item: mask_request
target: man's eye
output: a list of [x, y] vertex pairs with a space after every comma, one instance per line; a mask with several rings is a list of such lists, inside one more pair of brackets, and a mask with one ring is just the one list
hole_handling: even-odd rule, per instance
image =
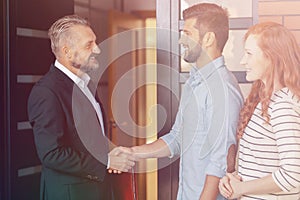
[[185, 32], [184, 35], [186, 36], [190, 36], [191, 35], [190, 32]]

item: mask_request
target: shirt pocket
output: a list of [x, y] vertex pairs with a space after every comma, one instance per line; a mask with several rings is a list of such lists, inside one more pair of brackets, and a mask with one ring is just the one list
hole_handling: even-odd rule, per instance
[[207, 130], [207, 126], [206, 119], [208, 113], [207, 112], [206, 105], [201, 98], [197, 97], [192, 92], [189, 97], [186, 100], [182, 106], [181, 104], [182, 117], [183, 125], [184, 129], [189, 130], [184, 132], [191, 132], [195, 133], [202, 132]]

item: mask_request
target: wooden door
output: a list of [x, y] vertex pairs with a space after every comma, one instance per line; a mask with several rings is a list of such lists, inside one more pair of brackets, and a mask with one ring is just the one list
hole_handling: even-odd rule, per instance
[[47, 35], [47, 31], [53, 22], [64, 15], [72, 14], [74, 9], [74, 0], [46, 0], [42, 1], [36, 0], [6, 0], [1, 2], [1, 11], [3, 19], [1, 25], [1, 57], [1, 87], [1, 111], [0, 136], [1, 156], [0, 161], [1, 167], [0, 198], [6, 200], [34, 200], [39, 199], [39, 192], [41, 165], [36, 152], [32, 129], [28, 121], [27, 112], [27, 100], [32, 87], [37, 80], [48, 71], [51, 63], [55, 60], [50, 48], [50, 42]]
[[[144, 139], [138, 139], [138, 133], [137, 126], [143, 124], [145, 120], [144, 112], [145, 100], [145, 89], [141, 88], [136, 88], [138, 80], [143, 79], [145, 74], [135, 71], [136, 68], [145, 62], [144, 50], [138, 48], [144, 41], [143, 31], [139, 28], [144, 28], [144, 20], [137, 17], [131, 14], [118, 12], [119, 11], [109, 11], [109, 38], [110, 58], [112, 62], [109, 67], [108, 72], [108, 86], [109, 102], [108, 100], [109, 137], [113, 144], [117, 146], [129, 146], [129, 147], [143, 143]], [[144, 199], [145, 189], [144, 184], [139, 184], [144, 181], [143, 175], [134, 175], [134, 173], [123, 173], [120, 175], [112, 175], [114, 193], [117, 195], [117, 199], [124, 199], [128, 200], [135, 199]]]

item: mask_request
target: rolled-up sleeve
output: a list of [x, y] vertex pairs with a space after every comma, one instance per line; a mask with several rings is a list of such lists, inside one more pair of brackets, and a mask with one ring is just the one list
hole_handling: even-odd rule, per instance
[[176, 116], [176, 118], [175, 122], [172, 127], [171, 131], [167, 134], [161, 137], [160, 137], [167, 145], [168, 146], [171, 153], [170, 158], [171, 158], [175, 155], [180, 155], [181, 147], [181, 135], [180, 131], [182, 124], [182, 117], [180, 112], [178, 112]]
[[279, 169], [272, 174], [275, 183], [284, 191], [289, 191], [292, 189], [300, 186], [300, 129], [300, 111], [299, 113], [300, 106], [293, 103], [289, 101], [281, 101], [274, 104], [273, 110], [270, 121], [276, 138], [278, 151], [279, 153], [280, 165]]

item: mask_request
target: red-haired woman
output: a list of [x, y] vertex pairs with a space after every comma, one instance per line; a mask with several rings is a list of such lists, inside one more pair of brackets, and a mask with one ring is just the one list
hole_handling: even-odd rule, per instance
[[237, 135], [240, 140], [239, 143], [238, 171], [237, 175], [233, 174], [228, 174], [220, 180], [219, 189], [222, 195], [227, 198], [256, 199], [281, 199], [296, 200], [300, 199], [300, 105], [299, 101], [300, 97], [300, 49], [294, 37], [291, 32], [281, 25], [271, 22], [266, 22], [255, 25], [249, 29], [245, 36], [245, 53], [242, 59], [241, 64], [245, 66], [247, 74], [246, 79], [249, 81], [254, 81], [251, 91], [240, 114], [240, 118]]

